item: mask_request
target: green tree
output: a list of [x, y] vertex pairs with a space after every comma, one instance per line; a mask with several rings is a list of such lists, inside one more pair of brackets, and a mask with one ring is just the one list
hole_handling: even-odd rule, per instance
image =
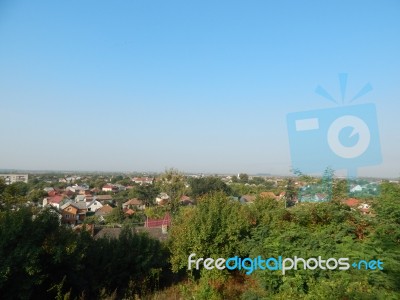
[[31, 190], [28, 194], [27, 199], [32, 202], [37, 203], [42, 201], [45, 196], [46, 198], [47, 194], [44, 190], [40, 189], [33, 189], [35, 190]]
[[116, 175], [118, 176], [113, 176], [111, 180], [111, 183], [115, 184], [116, 183], [124, 179], [125, 178], [121, 175]]
[[106, 223], [111, 224], [122, 224], [124, 220], [125, 217], [121, 207], [119, 206], [114, 208], [113, 209], [110, 214], [108, 214], [105, 218]]
[[227, 194], [231, 194], [231, 190], [220, 178], [216, 177], [204, 177], [200, 178], [192, 178], [189, 182], [191, 190], [191, 195], [194, 197], [198, 197], [204, 195], [208, 193], [219, 192], [223, 192]]
[[295, 204], [295, 200], [297, 197], [297, 193], [296, 188], [294, 182], [292, 178], [288, 178], [286, 182], [285, 199], [286, 207], [290, 207], [294, 205]]
[[246, 243], [244, 242], [249, 235], [250, 221], [250, 217], [246, 206], [241, 205], [240, 203], [231, 201], [223, 192], [206, 195], [199, 201], [197, 206], [182, 209], [177, 217], [174, 221], [174, 225], [171, 229], [171, 241], [170, 245], [172, 268], [175, 272], [181, 269], [187, 269], [188, 256], [192, 253], [196, 253], [196, 257], [211, 257], [213, 258], [245, 255]]
[[244, 183], [248, 183], [249, 179], [249, 178], [248, 174], [244, 173], [240, 173], [242, 174], [239, 174], [239, 178], [240, 182]]
[[348, 196], [348, 187], [347, 180], [341, 179], [339, 179], [334, 182], [332, 190], [332, 199], [336, 201], [340, 201], [346, 199]]
[[152, 184], [148, 184], [150, 185], [139, 185], [134, 188], [130, 193], [130, 195], [144, 201], [147, 207], [148, 206], [153, 206], [155, 203], [155, 199], [160, 192], [160, 187]]
[[179, 207], [179, 201], [182, 195], [186, 194], [185, 178], [183, 174], [177, 170], [173, 169], [165, 170], [165, 173], [160, 176], [158, 183], [161, 192], [167, 193], [170, 198], [171, 211], [175, 213]]

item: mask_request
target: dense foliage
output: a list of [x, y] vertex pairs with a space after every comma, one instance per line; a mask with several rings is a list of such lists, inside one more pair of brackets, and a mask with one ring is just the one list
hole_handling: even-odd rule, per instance
[[68, 228], [60, 226], [57, 214], [51, 210], [46, 210], [34, 217], [28, 209], [20, 209], [19, 211], [0, 214], [0, 291], [1, 299], [51, 299], [61, 295], [69, 295], [72, 299], [78, 296], [85, 299], [95, 299], [105, 295], [114, 293], [117, 297], [139, 295], [159, 287], [159, 281], [163, 282], [163, 271], [167, 270], [167, 251], [157, 240], [151, 239], [144, 235], [135, 235], [128, 229], [123, 230], [119, 239], [113, 239], [103, 238], [95, 240], [85, 231], [77, 233]]
[[[58, 213], [50, 209], [43, 209], [35, 205], [44, 196], [42, 180], [6, 185], [0, 180], [0, 299], [7, 299], [176, 299], [400, 299], [400, 184], [385, 182], [380, 185], [380, 195], [364, 199], [371, 207], [370, 214], [362, 214], [357, 207], [351, 208], [341, 201], [347, 197], [347, 183], [342, 180], [332, 181], [332, 201], [321, 203], [294, 203], [298, 190], [292, 179], [284, 180], [267, 189], [266, 181], [251, 179], [241, 173], [235, 182], [227, 184], [217, 177], [192, 178], [187, 181], [179, 172], [170, 169], [152, 186], [135, 185], [132, 189], [112, 195], [118, 204], [106, 218], [107, 224], [126, 224], [119, 239], [101, 238], [96, 240], [86, 231], [77, 232], [60, 224]], [[188, 256], [196, 252], [196, 257], [225, 258], [234, 256], [254, 258], [258, 256], [267, 257], [348, 257], [350, 261], [380, 259], [384, 264], [384, 270], [359, 270], [352, 268], [346, 271], [332, 270], [290, 270], [284, 275], [279, 271], [257, 270], [247, 276], [244, 270], [187, 270]], [[145, 211], [148, 217], [157, 218], [169, 213], [173, 219], [166, 244], [142, 235], [133, 234], [129, 228], [143, 222], [143, 212], [129, 218], [124, 215], [120, 203], [131, 197], [143, 198], [149, 206]], [[272, 192], [276, 195], [286, 191], [286, 198], [277, 200], [259, 197], [251, 204], [242, 204], [237, 196], [246, 194], [257, 195], [264, 191]], [[172, 203], [164, 206], [154, 206], [154, 197], [160, 192], [167, 191]], [[195, 206], [183, 206], [178, 203], [182, 195], [188, 195], [196, 199]], [[89, 184], [101, 186], [106, 178], [99, 177]], [[115, 176], [112, 181], [123, 182], [127, 177]], [[86, 223], [92, 224], [97, 217], [87, 217]], [[312, 178], [302, 178], [304, 182], [314, 183]]]
[[258, 199], [253, 205], [241, 206], [231, 200], [223, 194], [216, 194], [207, 197], [196, 207], [182, 210], [174, 225], [171, 242], [172, 266], [174, 270], [185, 269], [191, 277], [193, 272], [187, 270], [189, 254], [196, 253], [197, 257], [225, 258], [234, 256], [254, 258], [258, 256], [267, 257], [301, 257], [308, 258], [321, 256], [328, 258], [348, 257], [350, 261], [363, 259], [367, 260], [380, 259], [384, 264], [384, 270], [360, 270], [351, 268], [345, 271], [333, 270], [292, 270], [283, 275], [281, 271], [256, 270], [252, 275], [244, 275], [244, 271], [208, 270], [202, 269], [194, 278], [185, 296], [200, 299], [227, 299], [231, 298], [254, 299], [398, 299], [400, 294], [400, 189], [398, 185], [383, 183], [381, 196], [375, 199], [373, 206], [374, 213], [370, 215], [362, 215], [357, 209], [353, 210], [337, 201], [322, 203], [307, 203], [285, 208], [284, 203], [268, 199]]

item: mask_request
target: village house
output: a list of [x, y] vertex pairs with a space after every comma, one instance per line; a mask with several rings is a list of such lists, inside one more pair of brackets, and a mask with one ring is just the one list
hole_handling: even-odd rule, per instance
[[107, 184], [103, 186], [102, 189], [103, 192], [118, 192], [119, 188], [114, 185], [110, 184]]
[[124, 210], [130, 209], [137, 210], [143, 210], [145, 209], [145, 205], [143, 201], [136, 198], [132, 198], [134, 199], [131, 199], [122, 204], [123, 211]]
[[107, 204], [113, 204], [113, 199], [111, 195], [99, 195], [95, 196], [86, 196], [85, 198], [86, 202], [90, 202], [94, 199], [95, 199], [100, 202], [100, 203], [104, 205]]
[[156, 203], [159, 205], [164, 205], [168, 203], [170, 199], [168, 195], [169, 194], [167, 194], [163, 192], [159, 194], [156, 198]]
[[90, 202], [86, 202], [87, 210], [89, 212], [95, 212], [99, 209], [103, 207], [103, 206], [100, 202], [95, 199], [94, 199]]
[[73, 185], [75, 186], [70, 186], [65, 189], [68, 190], [76, 194], [83, 194], [83, 195], [86, 193], [84, 192], [90, 188], [86, 186]]
[[51, 205], [53, 207], [57, 209], [60, 209], [60, 204], [64, 198], [64, 196], [62, 195], [53, 195], [55, 196], [45, 197], [42, 202], [43, 207], [48, 206], [46, 205]]
[[343, 203], [350, 207], [353, 210], [359, 210], [363, 215], [371, 214], [371, 208], [369, 204], [365, 203], [364, 204], [361, 200], [354, 198], [349, 198], [345, 200], [344, 199]]
[[363, 190], [363, 187], [359, 185], [354, 185], [356, 186], [352, 186], [350, 189], [350, 191], [351, 193], [360, 192]]
[[195, 201], [191, 198], [189, 196], [183, 195], [182, 197], [181, 195], [180, 201], [180, 205], [185, 206], [191, 206], [195, 204]]
[[153, 184], [153, 180], [154, 180], [153, 178], [145, 177], [133, 177], [131, 180], [137, 184], [144, 185], [149, 184]]
[[135, 214], [135, 211], [131, 209], [125, 209], [124, 211], [124, 215], [128, 217], [129, 217]]
[[67, 224], [74, 225], [81, 224], [84, 220], [86, 216], [87, 209], [86, 204], [82, 202], [76, 203], [69, 201], [60, 207], [62, 218], [62, 223]]
[[86, 196], [84, 195], [77, 195], [75, 198], [75, 202], [85, 202], [86, 200]]
[[105, 221], [105, 217], [112, 212], [113, 208], [110, 205], [106, 204], [95, 212], [95, 216], [98, 216], [101, 222]]

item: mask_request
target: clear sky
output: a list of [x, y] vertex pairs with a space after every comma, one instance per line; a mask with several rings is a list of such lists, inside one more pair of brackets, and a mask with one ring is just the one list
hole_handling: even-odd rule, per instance
[[381, 165], [359, 169], [360, 175], [398, 177], [400, 173], [400, 1], [169, 1], [119, 0], [21, 1], [1, 0], [0, 5], [0, 168], [126, 171], [162, 171], [170, 166], [186, 172], [250, 173], [289, 174], [291, 164], [286, 119], [287, 113], [334, 107], [338, 106], [315, 93], [315, 88], [320, 84], [336, 98], [340, 95], [338, 73], [348, 72], [347, 96], [353, 95], [368, 82], [374, 90], [357, 100], [357, 104], [374, 102], [377, 108], [383, 161]]

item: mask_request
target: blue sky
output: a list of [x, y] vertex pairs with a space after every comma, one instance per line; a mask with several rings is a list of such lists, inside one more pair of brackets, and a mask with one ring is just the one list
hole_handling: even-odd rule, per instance
[[383, 160], [381, 165], [358, 169], [360, 175], [398, 177], [400, 173], [399, 104], [400, 84], [400, 1], [237, 1], [6, 1], [0, 1], [0, 168], [126, 171], [161, 171], [172, 166], [186, 172], [253, 173], [289, 174], [291, 164], [286, 119], [287, 113], [334, 107], [332, 103], [315, 93], [316, 86], [321, 85], [335, 97], [340, 95], [338, 73], [348, 72], [347, 96], [353, 95], [366, 83], [371, 82], [374, 90], [358, 100], [357, 104], [376, 102]]

